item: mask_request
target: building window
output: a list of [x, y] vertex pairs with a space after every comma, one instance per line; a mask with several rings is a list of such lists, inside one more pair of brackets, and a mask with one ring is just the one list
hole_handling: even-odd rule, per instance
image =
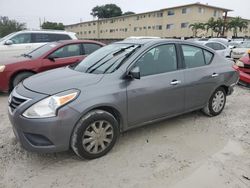
[[157, 17], [163, 17], [163, 13], [162, 12], [158, 12], [157, 15]]
[[85, 36], [87, 33], [87, 31], [84, 31]]
[[155, 26], [152, 26], [153, 31], [155, 28]]
[[142, 28], [145, 30], [148, 28], [145, 26]]
[[148, 17], [151, 17], [151, 14], [148, 14]]
[[88, 26], [91, 26], [91, 23], [89, 23]]
[[95, 34], [95, 30], [93, 30], [94, 35]]
[[198, 11], [199, 13], [204, 14], [205, 10], [204, 8], [200, 7], [199, 6]]
[[187, 22], [183, 23], [181, 23], [181, 28], [187, 28], [189, 23]]
[[216, 10], [214, 10], [214, 16], [215, 18], [218, 14], [218, 11]]
[[139, 20], [139, 16], [137, 16], [136, 20]]
[[93, 24], [94, 25], [96, 25], [95, 21]]
[[134, 31], [136, 32], [137, 31], [137, 27], [134, 27]]
[[174, 28], [174, 24], [167, 24], [166, 27], [167, 30], [172, 29]]
[[182, 10], [182, 14], [186, 14], [190, 13], [191, 9], [189, 8], [183, 8]]
[[129, 31], [127, 30], [129, 29], [125, 28], [125, 32]]
[[162, 30], [162, 25], [156, 25], [156, 30]]
[[168, 16], [171, 16], [175, 14], [174, 10], [168, 10]]
[[82, 31], [81, 30], [80, 35], [82, 35]]

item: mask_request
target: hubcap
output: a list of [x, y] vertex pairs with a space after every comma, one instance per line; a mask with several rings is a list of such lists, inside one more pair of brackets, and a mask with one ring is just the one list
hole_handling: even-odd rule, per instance
[[112, 125], [109, 122], [105, 121], [95, 121], [95, 122], [89, 125], [86, 129], [83, 135], [82, 142], [84, 149], [88, 152], [93, 154], [97, 154], [103, 151], [109, 146], [112, 141], [114, 132], [113, 129]]
[[222, 110], [222, 109], [224, 105], [225, 100], [225, 96], [223, 92], [222, 91], [218, 91], [215, 95], [212, 101], [212, 106], [213, 110], [217, 113]]

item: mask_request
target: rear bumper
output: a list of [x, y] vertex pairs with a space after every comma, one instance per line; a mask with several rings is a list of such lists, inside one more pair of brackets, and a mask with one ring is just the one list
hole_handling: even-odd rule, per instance
[[238, 68], [240, 67], [237, 66], [235, 64], [233, 68], [237, 70], [239, 73], [240, 79], [239, 83], [244, 85], [248, 84], [246, 85], [250, 85], [250, 71], [248, 72], [247, 73], [245, 69]]

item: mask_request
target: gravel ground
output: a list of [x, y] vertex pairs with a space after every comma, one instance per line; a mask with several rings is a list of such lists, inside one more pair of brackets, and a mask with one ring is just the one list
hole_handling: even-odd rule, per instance
[[123, 134], [114, 148], [109, 154], [99, 159], [88, 161], [79, 160], [71, 151], [53, 154], [40, 154], [28, 152], [21, 148], [19, 144], [15, 141], [11, 126], [8, 120], [7, 113], [7, 96], [0, 93], [0, 188], [11, 187], [59, 187], [110, 188], [131, 187], [135, 188], [170, 187], [178, 188], [187, 187], [201, 188], [206, 187], [231, 188], [250, 188], [250, 90], [241, 87], [237, 87], [233, 95], [229, 97], [225, 109], [221, 115], [213, 118], [206, 117], [199, 112], [194, 112], [159, 123], [130, 131]]

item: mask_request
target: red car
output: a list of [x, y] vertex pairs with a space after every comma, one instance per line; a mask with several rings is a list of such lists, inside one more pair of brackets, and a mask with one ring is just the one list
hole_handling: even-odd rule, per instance
[[28, 54], [23, 54], [19, 57], [14, 57], [10, 59], [0, 62], [0, 91], [5, 92], [9, 91], [20, 82], [26, 78], [36, 73], [42, 72], [48, 70], [73, 64], [77, 63], [84, 59], [87, 55], [100, 48], [105, 45], [102, 43], [94, 41], [82, 40], [69, 40], [67, 41], [60, 41], [47, 44], [33, 51]]
[[234, 66], [235, 69], [239, 71], [240, 75], [240, 77], [239, 84], [250, 87], [250, 50], [249, 50], [247, 55], [244, 56], [238, 60], [237, 60], [235, 65]]

